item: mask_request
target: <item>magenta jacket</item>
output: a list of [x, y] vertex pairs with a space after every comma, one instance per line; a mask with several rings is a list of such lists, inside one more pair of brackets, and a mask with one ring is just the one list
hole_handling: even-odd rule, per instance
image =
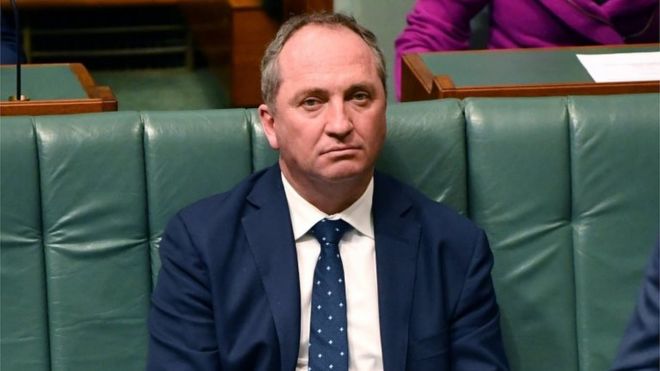
[[658, 12], [659, 0], [608, 0], [604, 1], [590, 0], [417, 0], [412, 10], [407, 17], [407, 25], [396, 41], [395, 78], [397, 97], [400, 96], [401, 54], [417, 51], [434, 51], [467, 49], [470, 35], [470, 19], [490, 2], [490, 23], [489, 48], [545, 47], [550, 46], [658, 42], [659, 35]]

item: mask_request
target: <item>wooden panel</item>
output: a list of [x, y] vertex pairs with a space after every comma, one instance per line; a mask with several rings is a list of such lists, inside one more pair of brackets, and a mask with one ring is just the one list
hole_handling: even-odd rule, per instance
[[78, 80], [87, 96], [86, 98], [65, 99], [45, 99], [22, 101], [10, 101], [4, 100], [0, 101], [0, 115], [4, 116], [15, 115], [39, 115], [83, 113], [109, 111], [116, 111], [118, 107], [117, 101], [109, 87], [105, 86], [97, 86], [90, 74], [82, 64], [73, 63], [75, 64], [35, 65], [29, 65], [22, 69], [23, 73], [29, 73], [30, 69], [35, 68], [47, 68], [50, 66], [58, 66], [67, 65]]
[[283, 0], [283, 9], [285, 18], [293, 14], [300, 14], [310, 12], [317, 12], [322, 11], [333, 12], [333, 0]]
[[[274, 38], [281, 23], [280, 20], [270, 17], [262, 7], [262, 0], [231, 0], [225, 1], [200, 0], [186, 2], [182, 8], [190, 26], [195, 40], [206, 57], [210, 67], [221, 79], [229, 68], [230, 78], [230, 93], [231, 105], [235, 107], [255, 107], [261, 103], [260, 72], [261, 59], [268, 43]], [[283, 3], [285, 14], [295, 14], [311, 11], [332, 10], [332, 0], [290, 0]]]
[[262, 4], [262, 0], [228, 0], [227, 2], [230, 8], [234, 10], [237, 10], [243, 8], [252, 9], [256, 9], [261, 8]]
[[231, 98], [233, 106], [244, 107], [254, 107], [261, 103], [260, 82], [260, 61], [268, 44], [274, 37], [279, 26], [278, 22], [268, 16], [263, 9], [243, 9], [232, 12], [232, 47]]
[[[195, 0], [20, 0], [16, 2], [19, 9], [27, 9], [63, 7], [96, 7], [119, 6], [145, 6], [154, 5], [158, 6], [165, 5], [175, 5], [184, 3]], [[10, 7], [10, 0], [0, 0], [1, 7]]]
[[[547, 81], [538, 81], [527, 83], [476, 84], [468, 86], [460, 86], [456, 82], [454, 77], [445, 74], [433, 75], [432, 68], [427, 65], [421, 55], [431, 55], [435, 58], [444, 55], [453, 56], [460, 55], [464, 58], [475, 58], [471, 63], [477, 60], [482, 65], [481, 70], [488, 74], [488, 55], [494, 56], [513, 55], [523, 49], [509, 50], [463, 51], [436, 53], [412, 53], [402, 57], [401, 101], [411, 101], [444, 98], [488, 97], [515, 97], [612, 94], [647, 93], [660, 92], [660, 81], [619, 82], [613, 83], [596, 83], [587, 78], [582, 81], [564, 81], [556, 76], [549, 76]], [[636, 47], [644, 50], [657, 48], [659, 44], [641, 44], [639, 45], [589, 46], [581, 47], [563, 47], [531, 49], [524, 49], [524, 53], [553, 53], [557, 52], [561, 53], [600, 52], [599, 49], [606, 49], [634, 51]], [[570, 60], [571, 65], [565, 68], [583, 68], [576, 58]], [[516, 66], [515, 61], [512, 57], [512, 66]], [[484, 80], [488, 77], [494, 77], [484, 75]], [[517, 63], [525, 63], [521, 60]], [[520, 68], [526, 67], [520, 64]]]
[[401, 83], [401, 95], [402, 101], [416, 101], [433, 99], [431, 92], [433, 84], [433, 76], [431, 72], [425, 64], [419, 54], [408, 54], [403, 56]]
[[200, 49], [206, 58], [210, 68], [218, 77], [230, 66], [231, 44], [231, 9], [225, 1], [200, 0], [181, 7], [193, 36], [197, 47]]
[[431, 96], [434, 98], [500, 97], [524, 97], [547, 96], [580, 95], [598, 95], [621, 94], [652, 93], [660, 93], [660, 81], [626, 82], [608, 83], [572, 84], [568, 83], [564, 84], [531, 85], [511, 86], [490, 86], [458, 88], [442, 88], [439, 82], [445, 79], [451, 81], [448, 76], [437, 76], [434, 81], [433, 90]]
[[206, 57], [212, 71], [222, 80], [229, 71], [231, 105], [235, 107], [255, 107], [261, 103], [260, 84], [260, 62], [267, 45], [273, 38], [280, 24], [277, 20], [270, 17], [261, 7], [261, 0], [231, 0], [226, 2], [208, 1], [201, 0], [195, 3], [190, 3], [183, 7], [194, 38]]

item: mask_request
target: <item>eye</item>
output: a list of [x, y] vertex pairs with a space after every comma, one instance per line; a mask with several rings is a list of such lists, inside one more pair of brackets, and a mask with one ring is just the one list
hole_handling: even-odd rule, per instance
[[370, 100], [370, 96], [367, 92], [361, 91], [359, 91], [352, 95], [352, 100], [358, 104], [362, 105], [367, 104]]
[[322, 104], [321, 100], [315, 97], [307, 97], [302, 101], [301, 105], [304, 109], [309, 110], [313, 110], [318, 108]]

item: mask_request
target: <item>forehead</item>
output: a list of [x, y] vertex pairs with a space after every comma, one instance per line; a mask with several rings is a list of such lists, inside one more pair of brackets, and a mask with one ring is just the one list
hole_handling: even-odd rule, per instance
[[303, 27], [295, 32], [284, 45], [278, 59], [278, 64], [281, 82], [308, 73], [321, 74], [326, 71], [339, 70], [348, 66], [358, 67], [377, 76], [376, 59], [372, 50], [360, 36], [351, 30], [341, 25], [327, 25], [311, 24]]

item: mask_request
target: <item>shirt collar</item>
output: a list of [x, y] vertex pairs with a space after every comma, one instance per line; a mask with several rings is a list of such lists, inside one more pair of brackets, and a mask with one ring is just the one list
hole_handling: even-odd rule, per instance
[[317, 208], [302, 197], [293, 187], [281, 173], [281, 176], [290, 213], [292, 227], [295, 241], [303, 236], [318, 222], [324, 218], [333, 219], [342, 219], [351, 225], [358, 232], [370, 238], [374, 239], [374, 235], [373, 222], [371, 216], [371, 212], [373, 197], [373, 176], [364, 193], [352, 204], [344, 210], [336, 214], [328, 215]]

